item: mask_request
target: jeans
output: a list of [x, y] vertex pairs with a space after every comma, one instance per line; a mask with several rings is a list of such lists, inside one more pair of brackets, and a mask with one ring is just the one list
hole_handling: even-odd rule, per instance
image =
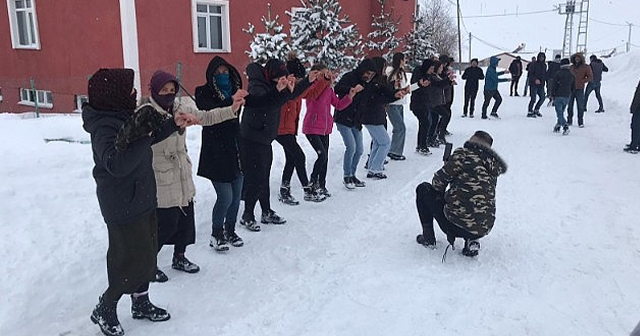
[[216, 192], [216, 200], [212, 212], [212, 228], [222, 228], [225, 223], [231, 224], [236, 222], [240, 202], [244, 177], [239, 173], [236, 179], [230, 182], [217, 182], [213, 181], [212, 183]]
[[557, 121], [556, 126], [565, 126], [568, 124], [567, 123], [564, 117], [564, 113], [565, 109], [568, 104], [569, 98], [567, 97], [555, 97], [554, 100], [554, 105], [556, 112], [557, 117]]
[[344, 177], [348, 177], [355, 176], [356, 170], [363, 152], [363, 148], [362, 131], [355, 127], [350, 127], [340, 124], [336, 124], [337, 128], [341, 135], [345, 146], [345, 151], [343, 163], [343, 171]]
[[370, 156], [369, 160], [368, 171], [375, 173], [382, 173], [384, 170], [384, 162], [389, 150], [391, 142], [387, 132], [383, 125], [365, 125], [372, 138], [372, 147]]
[[500, 94], [498, 90], [485, 90], [484, 93], [484, 102], [482, 108], [482, 115], [486, 117], [487, 109], [488, 107], [492, 98], [495, 99], [495, 102], [492, 109], [492, 114], [497, 113], [497, 111], [502, 102], [502, 99]]
[[640, 111], [636, 111], [632, 116], [631, 127], [631, 140], [630, 147], [636, 149], [640, 149]]
[[575, 99], [577, 105], [578, 115], [578, 124], [583, 126], [584, 120], [583, 120], [585, 108], [584, 99], [584, 89], [577, 89], [573, 91], [568, 104], [568, 124], [572, 124], [573, 117], [574, 113], [573, 111], [574, 99]]
[[390, 145], [389, 153], [397, 155], [402, 155], [404, 148], [406, 133], [406, 127], [404, 121], [403, 111], [404, 105], [389, 105], [388, 113], [388, 117], [391, 124], [393, 128], [392, 131], [391, 147]]
[[270, 212], [270, 174], [273, 157], [271, 144], [265, 144], [256, 142], [245, 138], [241, 138], [241, 162], [244, 170], [243, 198], [245, 205], [243, 219], [247, 220], [251, 220], [255, 219], [254, 214], [255, 205], [259, 200], [261, 208], [263, 214]]
[[599, 81], [596, 82], [594, 81], [588, 83], [586, 88], [585, 95], [585, 111], [588, 101], [589, 96], [593, 90], [594, 91], [599, 104], [599, 110], [604, 110], [603, 105], [600, 89], [601, 89], [601, 82]]
[[326, 181], [328, 160], [329, 142], [329, 135], [306, 135], [307, 138], [312, 146], [316, 152], [318, 156], [314, 164], [312, 173], [311, 174], [311, 182], [318, 182], [320, 186], [326, 188]]
[[283, 147], [285, 154], [285, 163], [282, 175], [282, 183], [284, 186], [286, 182], [287, 186], [292, 178], [294, 167], [303, 188], [309, 185], [306, 169], [306, 158], [304, 152], [297, 142], [296, 136], [292, 134], [286, 135], [277, 135], [276, 141]]
[[414, 114], [418, 120], [419, 126], [417, 134], [417, 149], [427, 148], [428, 144], [428, 134], [430, 126], [430, 113], [429, 109], [425, 108], [421, 108], [413, 111]]
[[468, 111], [471, 117], [474, 113], [476, 96], [477, 98], [478, 87], [469, 87], [465, 86], [465, 89], [464, 96], [465, 94], [463, 113], [466, 117]]
[[[529, 112], [538, 111], [544, 102], [546, 96], [543, 83], [542, 85], [532, 85], [530, 88], [530, 94], [531, 98], [529, 103], [528, 110]], [[537, 97], [538, 99], [537, 103], [536, 104]]]

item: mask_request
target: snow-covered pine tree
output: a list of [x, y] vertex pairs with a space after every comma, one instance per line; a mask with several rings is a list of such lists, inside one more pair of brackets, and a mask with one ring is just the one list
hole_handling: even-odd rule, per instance
[[381, 6], [381, 10], [379, 15], [374, 15], [371, 27], [372, 27], [372, 31], [367, 36], [367, 41], [365, 45], [372, 54], [382, 55], [385, 59], [390, 60], [395, 50], [400, 44], [401, 40], [396, 35], [398, 31], [398, 27], [400, 23], [400, 19], [395, 19], [393, 15], [393, 9], [389, 12], [387, 12], [385, 6], [386, 0], [378, 0]]
[[287, 53], [292, 49], [287, 39], [287, 34], [283, 33], [284, 26], [279, 23], [279, 14], [272, 18], [271, 9], [271, 4], [267, 3], [267, 17], [263, 16], [261, 20], [265, 28], [265, 33], [256, 33], [254, 24], [249, 23], [247, 29], [242, 30], [253, 37], [249, 47], [251, 49], [245, 52], [253, 61], [263, 64], [269, 59], [273, 59], [286, 60]]
[[413, 20], [414, 26], [412, 30], [403, 37], [404, 43], [404, 52], [407, 57], [409, 57], [408, 68], [412, 69], [416, 66], [420, 66], [425, 58], [432, 57], [436, 52], [432, 40], [432, 36], [433, 32], [431, 27], [426, 24], [423, 17], [414, 17]]
[[323, 62], [330, 68], [341, 72], [353, 70], [362, 57], [363, 46], [361, 41], [362, 37], [358, 32], [356, 25], [351, 23], [348, 16], [341, 14], [342, 8], [337, 0], [300, 0], [302, 8], [295, 12], [286, 12], [290, 16], [291, 32], [291, 43], [292, 47], [304, 53], [304, 58], [312, 64]]

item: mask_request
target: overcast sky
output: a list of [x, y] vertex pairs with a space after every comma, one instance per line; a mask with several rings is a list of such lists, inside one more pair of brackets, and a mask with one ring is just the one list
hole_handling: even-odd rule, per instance
[[[462, 29], [463, 41], [463, 60], [469, 57], [468, 44], [469, 32], [488, 43], [472, 38], [471, 48], [473, 57], [483, 58], [506, 49], [510, 51], [514, 49], [521, 43], [526, 43], [526, 51], [537, 51], [547, 48], [550, 54], [554, 49], [562, 49], [565, 19], [566, 17], [553, 10], [556, 5], [567, 1], [539, 0], [460, 0], [461, 9], [464, 25]], [[629, 29], [626, 23], [630, 22], [636, 25], [632, 30], [632, 36], [631, 43], [640, 46], [640, 0], [590, 0], [588, 35], [587, 46], [588, 52], [594, 52], [618, 47], [618, 51], [624, 51]], [[538, 14], [479, 18], [473, 16], [535, 12], [546, 10], [552, 11]], [[574, 44], [578, 25], [578, 15], [574, 15]], [[455, 16], [455, 6], [451, 5], [451, 13]], [[597, 21], [621, 25], [617, 26], [598, 22]], [[456, 0], [444, 0], [454, 4]]]

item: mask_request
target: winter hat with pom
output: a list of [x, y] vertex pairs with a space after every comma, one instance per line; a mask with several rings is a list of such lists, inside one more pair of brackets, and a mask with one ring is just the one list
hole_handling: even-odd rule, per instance
[[[168, 111], [173, 104], [176, 94], [179, 90], [179, 85], [176, 77], [171, 74], [161, 70], [157, 70], [153, 75], [150, 81], [150, 87], [151, 95], [154, 101], [158, 103], [162, 108]], [[159, 94], [160, 90], [169, 82], [173, 82], [175, 86], [175, 93], [172, 94], [162, 95]]]
[[269, 59], [265, 65], [267, 75], [267, 79], [270, 80], [276, 79], [288, 75], [289, 73], [287, 69], [286, 64], [279, 60], [275, 59]]
[[88, 104], [95, 109], [100, 110], [111, 110], [115, 111], [126, 110], [134, 110], [136, 106], [136, 92], [132, 94], [134, 77], [134, 71], [131, 69], [112, 69], [102, 68], [92, 75], [88, 82]]

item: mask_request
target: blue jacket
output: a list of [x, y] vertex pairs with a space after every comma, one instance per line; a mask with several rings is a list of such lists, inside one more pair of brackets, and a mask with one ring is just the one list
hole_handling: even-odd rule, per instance
[[486, 71], [485, 78], [485, 82], [484, 91], [494, 90], [498, 90], [498, 82], [507, 82], [511, 80], [507, 78], [499, 78], [499, 76], [505, 74], [505, 71], [497, 72], [496, 68], [500, 59], [493, 55], [490, 59], [490, 64]]

